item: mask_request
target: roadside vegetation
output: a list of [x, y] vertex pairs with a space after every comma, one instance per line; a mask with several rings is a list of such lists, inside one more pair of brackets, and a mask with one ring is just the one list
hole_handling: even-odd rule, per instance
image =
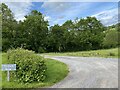
[[[16, 64], [17, 66], [17, 70], [15, 71], [10, 71], [10, 82], [7, 81], [7, 71], [2, 71], [2, 88], [37, 88], [50, 86], [66, 77], [68, 73], [68, 69], [67, 65], [61, 62], [54, 60], [50, 59], [46, 59], [40, 56], [33, 53], [34, 52], [26, 50], [20, 49], [16, 49], [18, 50], [13, 50], [2, 54], [2, 64], [11, 64], [9, 63]], [[35, 65], [35, 64], [39, 64], [40, 65]], [[9, 59], [8, 61], [8, 57], [9, 55]], [[32, 58], [33, 56], [34, 58]], [[30, 62], [31, 60], [31, 64]], [[35, 57], [34, 56], [35, 54]], [[22, 69], [23, 68], [25, 69]]]
[[76, 56], [89, 57], [103, 57], [108, 58], [108, 57], [112, 58], [116, 58], [120, 57], [118, 52], [118, 48], [114, 48], [110, 49], [107, 49], [97, 50], [83, 51], [79, 52], [81, 51], [77, 52], [72, 52], [58, 53], [45, 53], [41, 55], [46, 55], [59, 56]]

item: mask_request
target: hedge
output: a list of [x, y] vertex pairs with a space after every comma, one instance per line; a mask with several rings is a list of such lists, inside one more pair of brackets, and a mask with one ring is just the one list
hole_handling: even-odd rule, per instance
[[27, 83], [35, 82], [44, 81], [45, 77], [46, 79], [46, 75], [45, 73], [47, 68], [46, 67], [44, 60], [44, 58], [35, 54], [33, 51], [25, 50], [26, 49], [17, 48], [19, 49], [8, 50], [7, 54], [9, 62], [9, 63], [14, 64], [16, 64], [16, 71], [12, 73], [13, 75], [16, 79], [17, 80], [20, 82]]

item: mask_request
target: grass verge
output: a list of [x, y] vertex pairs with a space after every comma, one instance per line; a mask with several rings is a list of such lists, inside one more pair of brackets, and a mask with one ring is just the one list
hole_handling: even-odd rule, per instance
[[[111, 49], [107, 49], [97, 50], [85, 51], [73, 52], [69, 52], [55, 53], [45, 53], [41, 55], [46, 55], [59, 56], [76, 56], [89, 57], [102, 57], [109, 58], [107, 57], [114, 58], [118, 58], [118, 48], [115, 48]], [[119, 55], [119, 57], [120, 57], [120, 56]]]
[[[10, 81], [9, 83], [7, 80], [7, 73], [6, 71], [2, 71], [2, 88], [36, 88], [47, 87], [52, 85], [60, 81], [67, 76], [68, 72], [68, 68], [67, 65], [61, 62], [51, 59], [46, 59], [45, 62], [47, 66], [47, 70], [46, 73], [47, 77], [44, 82], [37, 82], [26, 84], [20, 83], [16, 81], [14, 81], [14, 77], [13, 79], [11, 74]], [[7, 62], [6, 53], [3, 53], [2, 56], [2, 62], [3, 64], [7, 64]]]

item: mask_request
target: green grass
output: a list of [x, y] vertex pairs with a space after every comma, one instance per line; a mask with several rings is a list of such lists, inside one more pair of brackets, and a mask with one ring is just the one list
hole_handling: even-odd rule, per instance
[[[47, 76], [47, 77], [44, 82], [36, 82], [28, 84], [18, 83], [20, 82], [14, 81], [14, 77], [13, 79], [11, 74], [10, 82], [7, 81], [6, 76], [7, 78], [6, 74], [7, 75], [6, 71], [3, 71], [2, 74], [2, 88], [34, 88], [47, 87], [52, 85], [60, 81], [67, 76], [68, 72], [69, 72], [68, 69], [67, 65], [61, 62], [54, 60], [50, 59], [46, 59], [45, 62], [47, 66], [47, 68], [48, 68], [46, 72]], [[4, 64], [8, 63], [6, 56], [6, 55], [4, 52], [2, 55], [2, 63]]]
[[56, 53], [45, 53], [41, 55], [46, 55], [59, 56], [77, 56], [90, 57], [105, 57], [105, 58], [109, 57], [114, 58], [118, 58], [118, 48], [115, 48], [111, 49], [106, 49], [98, 50], [86, 51], [72, 52]]

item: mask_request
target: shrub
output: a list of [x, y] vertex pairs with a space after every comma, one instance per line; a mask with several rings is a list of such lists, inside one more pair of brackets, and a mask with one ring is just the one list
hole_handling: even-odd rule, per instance
[[118, 31], [113, 29], [114, 30], [110, 30], [107, 32], [102, 44], [103, 44], [103, 47], [108, 48], [110, 48], [117, 47], [119, 43], [117, 42], [119, 41], [118, 38], [118, 34], [120, 34]]
[[12, 63], [16, 64], [16, 70], [13, 74], [18, 81], [20, 82], [29, 83], [39, 81], [44, 81], [45, 77], [46, 77], [45, 73], [46, 69], [46, 64], [45, 66], [44, 58], [35, 54], [33, 51], [23, 50], [25, 49], [17, 48], [19, 49], [10, 50], [7, 52], [9, 63], [14, 64]]
[[109, 56], [115, 56], [115, 53], [110, 52], [108, 55]]
[[39, 47], [38, 52], [39, 53], [45, 53], [46, 52], [44, 48], [43, 47]]

